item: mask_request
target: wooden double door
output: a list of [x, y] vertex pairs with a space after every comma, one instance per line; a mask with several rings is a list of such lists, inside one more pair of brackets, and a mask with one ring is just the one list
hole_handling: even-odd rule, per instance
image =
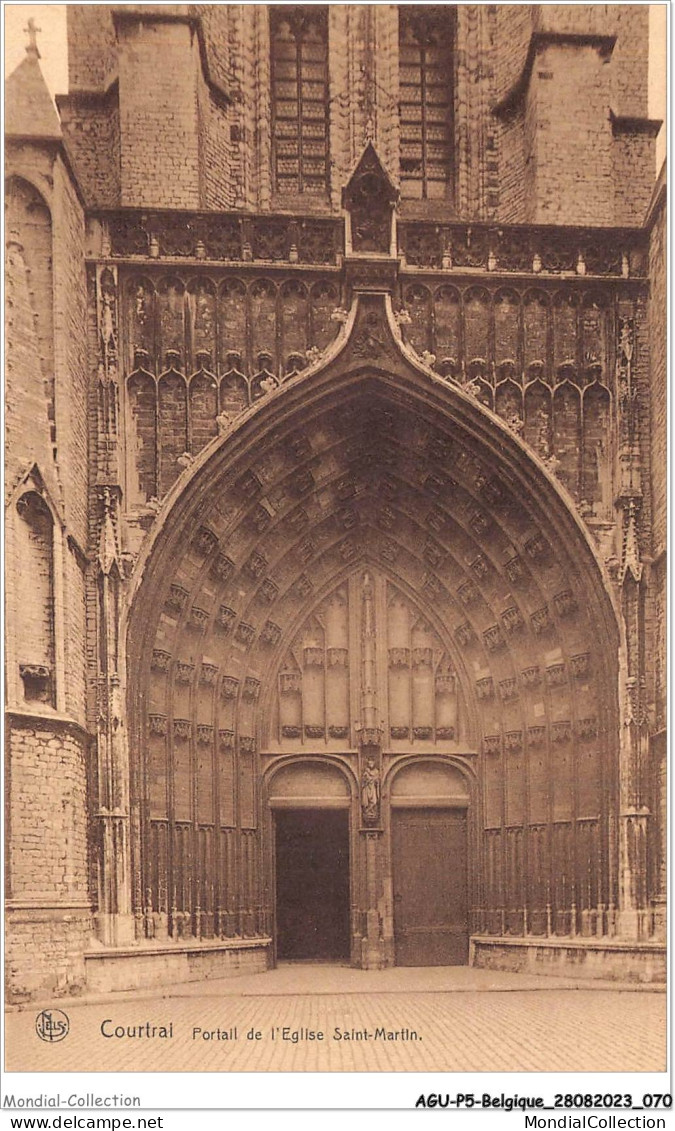
[[395, 952], [396, 965], [403, 966], [465, 965], [468, 961], [467, 813], [465, 809], [396, 808], [391, 811]]

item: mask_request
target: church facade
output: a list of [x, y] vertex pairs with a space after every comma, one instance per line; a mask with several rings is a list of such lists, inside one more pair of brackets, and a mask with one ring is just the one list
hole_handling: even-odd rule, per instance
[[125, 988], [263, 969], [282, 959], [341, 961], [366, 968], [465, 964], [643, 980], [664, 978], [666, 865], [666, 563], [665, 186], [654, 178], [656, 123], [647, 117], [648, 7], [633, 5], [180, 5], [68, 6], [69, 92], [52, 103], [42, 79], [35, 33], [7, 88], [6, 751], [7, 974], [12, 997]]

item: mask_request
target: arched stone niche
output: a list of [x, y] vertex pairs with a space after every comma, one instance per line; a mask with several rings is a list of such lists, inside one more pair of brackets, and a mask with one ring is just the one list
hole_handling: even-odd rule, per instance
[[351, 800], [351, 791], [346, 777], [335, 765], [312, 760], [304, 760], [281, 766], [272, 776], [268, 788], [269, 806], [275, 808], [349, 808]]
[[439, 808], [468, 807], [470, 801], [468, 785], [465, 776], [457, 766], [427, 759], [407, 763], [392, 775], [389, 794], [391, 807], [435, 807]]

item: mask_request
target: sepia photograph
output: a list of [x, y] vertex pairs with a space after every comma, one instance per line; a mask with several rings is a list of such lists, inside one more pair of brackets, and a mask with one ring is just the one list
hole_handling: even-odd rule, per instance
[[118, 1073], [114, 1107], [134, 1106], [134, 1073], [666, 1073], [667, 902], [667, 467], [666, 4], [81, 4], [5, 4], [4, 634], [5, 638], [5, 1068], [19, 1097], [22, 1073]]

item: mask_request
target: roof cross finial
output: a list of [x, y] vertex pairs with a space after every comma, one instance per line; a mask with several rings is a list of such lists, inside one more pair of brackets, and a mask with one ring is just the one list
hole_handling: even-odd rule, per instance
[[28, 36], [29, 41], [25, 49], [27, 54], [38, 59], [41, 57], [37, 44], [37, 35], [42, 30], [36, 26], [34, 18], [30, 17], [27, 22], [27, 26], [23, 30]]

